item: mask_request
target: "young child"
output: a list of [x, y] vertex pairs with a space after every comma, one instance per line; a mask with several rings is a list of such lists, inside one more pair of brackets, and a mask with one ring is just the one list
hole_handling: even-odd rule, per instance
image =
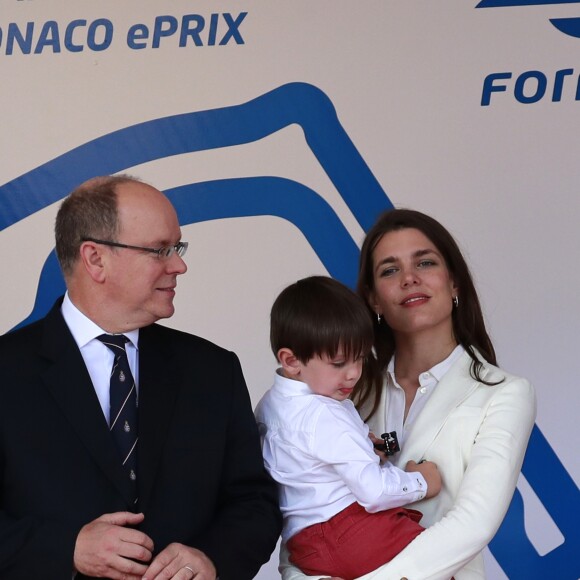
[[344, 285], [328, 277], [314, 276], [299, 281], [285, 289], [276, 300], [271, 311], [271, 347], [281, 366], [276, 373], [274, 384], [258, 404], [255, 413], [262, 437], [265, 466], [279, 485], [280, 504], [284, 519], [282, 538], [287, 544], [291, 562], [305, 573], [340, 577], [347, 580], [364, 575], [390, 560], [424, 530], [418, 523], [421, 513], [400, 506], [437, 494], [442, 484], [435, 464], [428, 462], [417, 464], [411, 461], [404, 472], [387, 462], [381, 463], [369, 437], [369, 430], [348, 398], [361, 375], [364, 358], [371, 354], [373, 339], [372, 323], [362, 300]]

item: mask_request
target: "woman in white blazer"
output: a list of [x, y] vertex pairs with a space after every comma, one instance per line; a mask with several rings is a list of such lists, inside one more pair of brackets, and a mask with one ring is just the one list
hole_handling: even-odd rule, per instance
[[[446, 229], [434, 219], [417, 211], [398, 209], [384, 213], [368, 233], [361, 251], [358, 291], [364, 298], [375, 321], [375, 341], [376, 359], [359, 385], [354, 401], [375, 434], [396, 430], [403, 450], [389, 459], [402, 469], [409, 460], [429, 460], [438, 464], [444, 485], [438, 496], [418, 502], [412, 506], [425, 514], [421, 522], [427, 529], [389, 563], [364, 576], [364, 580], [447, 580], [453, 576], [457, 580], [481, 580], [485, 578], [481, 552], [493, 537], [505, 515], [513, 494], [535, 417], [536, 403], [533, 389], [529, 382], [497, 368], [494, 349], [486, 330], [479, 302], [468, 267], [455, 241]], [[299, 580], [307, 577], [288, 565], [283, 549], [280, 568], [284, 580]]]

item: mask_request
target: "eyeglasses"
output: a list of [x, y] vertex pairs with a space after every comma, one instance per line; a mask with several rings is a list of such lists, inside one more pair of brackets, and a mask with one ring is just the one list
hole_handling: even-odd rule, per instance
[[153, 248], [129, 245], [116, 242], [96, 239], [87, 237], [83, 237], [81, 241], [85, 242], [89, 241], [95, 243], [109, 246], [143, 251], [157, 254], [158, 258], [163, 259], [168, 259], [175, 253], [182, 258], [185, 254], [188, 247], [188, 242], [177, 242], [175, 245], [165, 246], [158, 248]]

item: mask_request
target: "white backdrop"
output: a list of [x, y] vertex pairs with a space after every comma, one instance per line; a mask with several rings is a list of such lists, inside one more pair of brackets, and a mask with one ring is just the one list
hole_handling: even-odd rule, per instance
[[[337, 272], [342, 256], [329, 240], [339, 230], [325, 216], [336, 219], [351, 246], [360, 246], [368, 220], [389, 203], [433, 214], [455, 234], [472, 267], [501, 366], [534, 382], [538, 393], [538, 445], [528, 453], [529, 475], [518, 486], [525, 505], [525, 534], [535, 550], [526, 575], [513, 569], [511, 578], [544, 577], [542, 562], [560, 579], [580, 577], [579, 535], [570, 529], [577, 518], [579, 467], [575, 424], [579, 400], [575, 358], [578, 354], [580, 213], [579, 186], [580, 73], [579, 2], [483, 2], [460, 0], [277, 1], [124, 1], [0, 0], [0, 257], [4, 273], [0, 278], [0, 331], [5, 332], [28, 317], [33, 309], [41, 269], [53, 246], [52, 227], [59, 200], [84, 178], [103, 172], [127, 171], [164, 190], [207, 183], [226, 187], [207, 194], [201, 217], [184, 220], [183, 239], [190, 241], [189, 272], [179, 281], [176, 315], [167, 324], [204, 336], [239, 353], [254, 404], [269, 386], [275, 362], [268, 346], [268, 314], [272, 301], [284, 286], [307, 274]], [[273, 178], [272, 200], [278, 211], [259, 210], [259, 199], [243, 210], [261, 177]], [[512, 570], [507, 559], [488, 557], [489, 577], [501, 580]], [[271, 92], [284, 97], [253, 109], [236, 108]], [[329, 205], [306, 227], [299, 216], [312, 213], [318, 195]], [[189, 146], [179, 127], [188, 114], [197, 130]], [[209, 219], [215, 199], [223, 195], [227, 209], [222, 219]], [[277, 577], [274, 561], [258, 577], [267, 580]], [[339, 123], [334, 125], [324, 115], [334, 106]], [[283, 88], [288, 83], [305, 83], [296, 94]], [[279, 121], [285, 107], [298, 101], [297, 109]], [[96, 145], [73, 156], [72, 151], [91, 142]], [[345, 277], [356, 265], [345, 257]], [[194, 189], [187, 204], [195, 206], [199, 190]], [[250, 188], [235, 198], [242, 179]], [[301, 90], [311, 84], [320, 100]], [[123, 134], [104, 142], [105, 135], [124, 130]], [[320, 230], [326, 237], [314, 243], [313, 236]], [[304, 198], [295, 190], [309, 187]], [[350, 139], [355, 153], [342, 144]]]

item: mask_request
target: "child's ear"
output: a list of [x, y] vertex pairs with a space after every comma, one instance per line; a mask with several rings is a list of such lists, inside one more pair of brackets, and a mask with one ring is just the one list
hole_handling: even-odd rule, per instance
[[302, 365], [298, 358], [294, 354], [292, 350], [287, 348], [281, 348], [277, 354], [278, 359], [285, 373], [289, 376], [298, 376], [301, 370]]

